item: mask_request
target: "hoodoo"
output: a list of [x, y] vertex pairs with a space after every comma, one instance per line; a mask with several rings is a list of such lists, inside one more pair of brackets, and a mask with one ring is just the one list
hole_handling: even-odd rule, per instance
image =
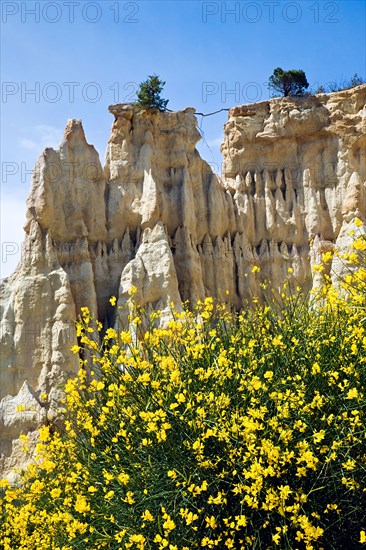
[[[224, 132], [222, 177], [215, 175], [194, 146], [200, 138], [194, 108], [171, 112], [142, 110], [133, 105], [114, 105], [109, 108], [114, 117], [104, 168], [94, 147], [88, 144], [80, 121], [69, 120], [59, 150], [45, 149], [34, 168], [26, 215], [24, 253], [16, 272], [1, 284], [0, 472], [7, 475], [25, 460], [18, 437], [20, 433], [27, 433], [36, 440], [36, 428], [55, 417], [67, 375], [78, 370], [78, 360], [69, 349], [77, 342], [74, 322], [82, 306], [87, 306], [98, 319], [109, 326], [116, 322], [108, 299], [114, 294], [120, 306], [127, 302], [130, 285], [137, 287], [136, 299], [139, 303], [168, 315], [171, 303], [192, 302], [210, 295], [241, 309], [255, 295], [260, 296], [262, 280], [269, 280], [275, 288], [281, 288], [290, 271], [293, 284], [308, 287], [317, 282], [312, 280], [312, 264], [319, 263], [323, 251], [347, 248], [355, 217], [366, 220], [366, 85], [331, 94], [278, 99], [231, 108]], [[339, 271], [343, 265], [334, 263], [333, 268]]]

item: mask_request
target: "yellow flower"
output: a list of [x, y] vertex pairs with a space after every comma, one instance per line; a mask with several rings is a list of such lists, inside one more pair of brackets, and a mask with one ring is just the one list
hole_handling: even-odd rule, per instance
[[[129, 538], [130, 542], [136, 543], [138, 548], [141, 549], [145, 548], [145, 541], [146, 541], [145, 537], [141, 534], [133, 534], [135, 535], [129, 535], [131, 536]], [[127, 544], [126, 547], [127, 549]]]
[[217, 524], [216, 520], [214, 516], [209, 517], [205, 516], [206, 526], [212, 528], [212, 529], [216, 529], [217, 528]]
[[174, 521], [168, 516], [168, 517], [163, 524], [163, 529], [166, 531], [170, 531], [174, 530], [176, 526]]
[[359, 542], [362, 544], [366, 544], [366, 533], [363, 529], [361, 532], [360, 530], [360, 538]]
[[224, 502], [225, 504], [227, 501], [227, 499], [222, 497], [224, 496], [222, 492], [220, 490], [215, 498], [211, 495], [208, 500], [209, 505], [210, 504], [212, 503], [218, 505]]
[[353, 388], [349, 390], [347, 394], [347, 399], [354, 399], [358, 397], [358, 390], [355, 388]]
[[324, 263], [330, 262], [333, 258], [334, 254], [333, 251], [329, 251], [327, 252], [322, 254], [322, 259]]
[[111, 299], [110, 297], [109, 301], [112, 306], [115, 306], [116, 304], [117, 299], [116, 298], [115, 296], [111, 296]]
[[319, 365], [316, 361], [312, 366], [312, 370], [311, 371], [312, 375], [315, 375], [321, 372], [319, 371], [321, 370]]
[[258, 377], [256, 376], [254, 376], [251, 380], [251, 386], [252, 386], [254, 390], [258, 390], [262, 387], [262, 383]]
[[147, 509], [146, 509], [141, 516], [144, 521], [150, 521], [150, 522], [154, 521], [154, 518], [150, 511]]
[[123, 472], [119, 474], [117, 478], [120, 483], [124, 485], [126, 485], [128, 482], [130, 478], [130, 477], [127, 473]]
[[49, 428], [48, 426], [44, 426], [39, 429], [39, 440], [42, 442], [48, 442], [50, 439], [50, 433]]
[[323, 440], [325, 436], [325, 430], [321, 430], [317, 432], [314, 432], [313, 437], [314, 443], [317, 443]]
[[142, 383], [142, 384], [146, 386], [150, 381], [151, 380], [150, 375], [149, 373], [145, 372], [138, 377], [137, 381]]
[[282, 484], [279, 488], [280, 492], [280, 495], [281, 499], [286, 500], [288, 497], [292, 492], [292, 491], [288, 485], [282, 486]]
[[126, 494], [125, 500], [124, 498], [123, 501], [131, 505], [135, 503], [134, 497], [133, 499], [134, 493], [132, 491], [128, 491]]
[[129, 331], [121, 331], [120, 335], [120, 339], [123, 344], [127, 344], [127, 345], [132, 343], [132, 340], [131, 335]]
[[112, 328], [108, 328], [106, 331], [104, 338], [106, 340], [113, 339], [117, 339], [118, 336], [116, 331]]
[[237, 527], [241, 527], [241, 526], [245, 527], [247, 524], [247, 519], [245, 515], [235, 516], [236, 522]]
[[51, 494], [52, 499], [54, 499], [58, 498], [61, 494], [61, 489], [59, 488], [55, 488], [50, 491], [50, 496]]
[[80, 513], [84, 513], [90, 511], [90, 506], [87, 502], [86, 498], [82, 495], [78, 495], [76, 499], [76, 501], [74, 507], [75, 510]]
[[122, 542], [123, 538], [124, 538], [126, 533], [126, 529], [125, 529], [121, 531], [120, 531], [114, 535], [114, 537], [118, 543]]
[[356, 467], [356, 463], [353, 459], [349, 459], [344, 463], [342, 463], [342, 466], [347, 470], [352, 470]]
[[272, 340], [272, 345], [275, 346], [281, 346], [283, 345], [282, 340], [282, 335], [278, 336], [280, 337], [274, 337]]

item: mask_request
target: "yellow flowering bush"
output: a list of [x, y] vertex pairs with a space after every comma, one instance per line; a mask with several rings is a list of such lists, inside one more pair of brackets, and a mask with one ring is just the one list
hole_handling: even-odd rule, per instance
[[0, 549], [5, 550], [95, 550], [150, 549], [189, 550], [194, 548], [245, 549], [326, 549], [357, 548], [366, 542], [366, 335], [365, 281], [357, 269], [353, 274], [351, 296], [345, 301], [328, 285], [320, 306], [312, 307], [299, 296], [285, 298], [281, 312], [267, 305], [237, 314], [208, 298], [192, 311], [174, 312], [165, 328], [157, 327], [154, 313], [142, 332], [142, 313], [135, 309], [130, 318], [131, 330], [102, 329], [100, 324], [94, 323], [86, 307], [78, 324], [80, 371], [65, 387], [64, 430], [45, 427], [40, 432], [37, 461], [21, 476], [16, 487], [0, 482]]

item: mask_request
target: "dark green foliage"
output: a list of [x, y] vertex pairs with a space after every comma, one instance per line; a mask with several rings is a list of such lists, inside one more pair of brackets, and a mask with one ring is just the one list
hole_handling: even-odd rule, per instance
[[358, 76], [358, 75], [356, 72], [353, 77], [351, 79], [347, 86], [347, 88], [351, 88], [356, 87], [365, 83], [365, 82], [362, 77]]
[[322, 93], [331, 93], [349, 89], [365, 84], [365, 80], [356, 73], [352, 77], [349, 81], [344, 80], [344, 81], [340, 83], [335, 82], [337, 81], [332, 82], [327, 85], [321, 85], [315, 90], [315, 94]]
[[322, 85], [321, 85], [315, 90], [315, 94], [326, 93], [326, 88]]
[[162, 99], [160, 95], [162, 91], [166, 81], [162, 81], [157, 75], [150, 75], [145, 81], [141, 83], [137, 95], [138, 100], [137, 103], [141, 108], [148, 108], [157, 109], [161, 111], [165, 111], [167, 107], [168, 100]]
[[270, 87], [277, 92], [279, 92], [286, 97], [292, 95], [302, 95], [305, 89], [309, 87], [304, 71], [300, 70], [293, 70], [285, 71], [279, 67], [274, 70], [273, 75], [269, 79]]

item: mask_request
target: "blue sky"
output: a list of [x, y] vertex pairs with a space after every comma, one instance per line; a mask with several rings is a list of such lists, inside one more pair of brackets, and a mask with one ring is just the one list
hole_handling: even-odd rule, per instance
[[[269, 98], [267, 82], [274, 69], [279, 66], [285, 69], [304, 69], [312, 89], [322, 84], [350, 79], [355, 73], [366, 79], [366, 2], [362, 0], [315, 1], [311, 0], [211, 1], [99, 0], [1, 1], [1, 158], [2, 168], [1, 191], [1, 244], [0, 277], [5, 277], [13, 271], [20, 256], [26, 200], [30, 183], [30, 172], [38, 156], [46, 146], [58, 146], [68, 118], [82, 119], [88, 142], [95, 146], [103, 161], [112, 119], [107, 109], [110, 103], [132, 101], [139, 83], [154, 72], [167, 82], [162, 96], [169, 99], [168, 107], [175, 110], [193, 106], [200, 112], [207, 112]], [[228, 114], [224, 112], [201, 120], [205, 139], [199, 145], [200, 154], [219, 171], [221, 163], [220, 147], [223, 126]]]

